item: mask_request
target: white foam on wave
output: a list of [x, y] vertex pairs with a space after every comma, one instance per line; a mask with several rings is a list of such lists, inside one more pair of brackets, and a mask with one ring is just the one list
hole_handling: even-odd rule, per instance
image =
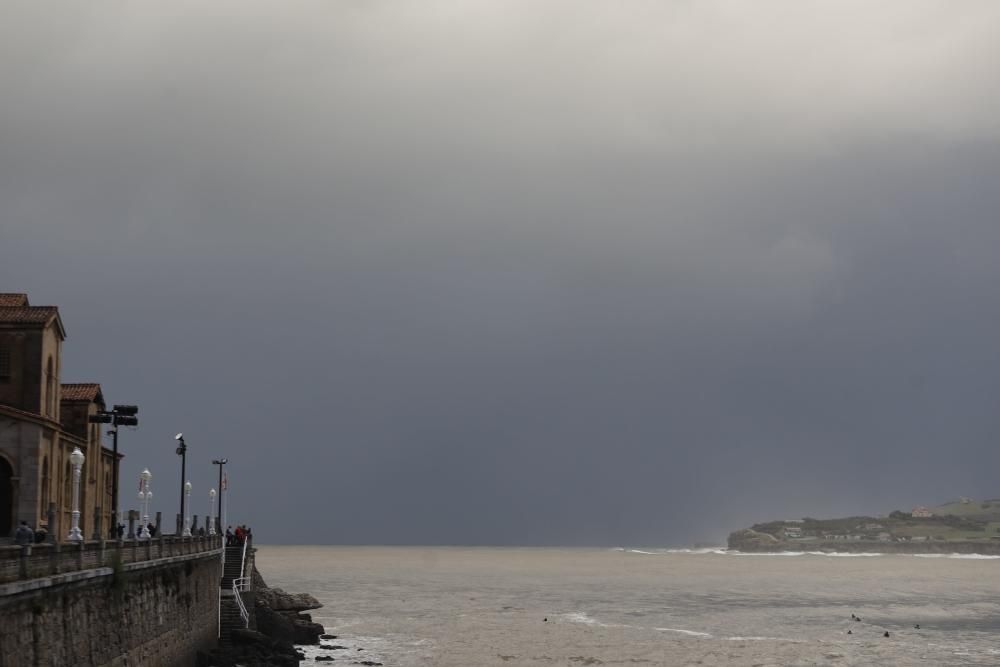
[[914, 557], [927, 558], [969, 559], [976, 560], [991, 560], [1000, 559], [1000, 555], [974, 554], [968, 554], [952, 553], [950, 554], [913, 554]]
[[643, 555], [653, 555], [690, 554], [700, 555], [707, 554], [722, 554], [727, 551], [721, 547], [708, 547], [706, 548], [670, 548], [653, 551], [649, 551], [638, 549], [632, 549], [620, 548], [615, 550], [618, 551]]
[[880, 552], [842, 552], [808, 551], [755, 552], [743, 552], [736, 550], [718, 550], [709, 552], [732, 556], [815, 556], [849, 558], [881, 557], [889, 555], [911, 556], [919, 558], [935, 558], [981, 560], [995, 560], [1000, 559], [1000, 555], [976, 554], [944, 553], [922, 554], [888, 554]]
[[780, 557], [801, 556], [806, 555], [806, 552], [800, 551], [765, 552], [751, 552], [731, 551], [727, 551], [723, 553], [728, 556], [739, 556], [762, 557]]
[[[647, 629], [642, 626], [637, 626], [617, 624], [609, 624], [603, 623], [591, 617], [584, 612], [570, 612], [559, 615], [566, 621], [604, 628], [624, 628]], [[714, 637], [710, 633], [680, 628], [657, 627], [652, 629], [656, 631], [676, 633], [696, 637], [709, 638]]]
[[814, 551], [792, 551], [770, 552], [743, 552], [734, 550], [719, 552], [725, 555], [736, 556], [783, 556], [787, 557], [800, 556], [846, 557], [880, 557], [886, 555], [879, 552], [836, 552]]
[[610, 627], [591, 617], [584, 612], [570, 612], [568, 613], [561, 614], [561, 618], [570, 622], [603, 627]]
[[674, 628], [658, 627], [653, 629], [662, 632], [670, 632], [683, 634], [691, 636], [704, 637], [712, 637], [712, 635], [708, 633], [684, 629]]
[[802, 643], [802, 640], [778, 637], [758, 636], [735, 636], [724, 638], [728, 641], [777, 641], [793, 643]]

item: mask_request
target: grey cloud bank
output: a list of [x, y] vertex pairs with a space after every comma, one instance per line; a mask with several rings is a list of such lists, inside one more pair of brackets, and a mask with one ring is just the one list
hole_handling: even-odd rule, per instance
[[66, 381], [102, 381], [108, 400], [141, 404], [141, 429], [124, 435], [123, 489], [148, 465], [161, 510], [172, 513], [180, 475], [171, 436], [184, 430], [196, 465], [191, 477], [207, 511], [213, 456], [230, 457], [233, 519], [249, 521], [265, 541], [381, 543], [659, 544], [722, 537], [731, 528], [780, 513], [875, 512], [962, 495], [996, 496], [1000, 319], [995, 256], [1000, 240], [997, 7], [992, 3], [757, 3], [593, 3], [342, 3], [125, 6], [102, 3], [52, 13], [33, 3], [9, 3], [0, 14], [0, 287], [60, 306], [67, 326]]

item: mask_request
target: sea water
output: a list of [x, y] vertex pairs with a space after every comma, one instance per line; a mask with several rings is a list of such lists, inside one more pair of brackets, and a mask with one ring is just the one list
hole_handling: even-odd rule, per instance
[[306, 648], [308, 665], [318, 656], [332, 656], [335, 665], [377, 661], [387, 666], [582, 665], [1000, 665], [1000, 558], [984, 556], [925, 557], [905, 555], [808, 553], [742, 554], [716, 549], [685, 550], [658, 549], [261, 546], [256, 563], [269, 585], [312, 594], [325, 605], [312, 616], [338, 639], [323, 641], [340, 649]]

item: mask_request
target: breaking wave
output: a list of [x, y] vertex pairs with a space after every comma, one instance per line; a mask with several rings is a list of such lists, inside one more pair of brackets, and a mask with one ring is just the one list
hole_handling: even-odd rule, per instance
[[914, 557], [927, 558], [940, 558], [961, 559], [984, 560], [991, 560], [1000, 559], [1000, 555], [974, 554], [968, 554], [953, 553], [949, 554], [913, 554]]
[[704, 637], [712, 637], [712, 635], [708, 633], [689, 630], [676, 628], [657, 627], [653, 629], [661, 632], [671, 632], [683, 634], [691, 636]]
[[914, 554], [888, 554], [880, 552], [848, 552], [802, 551], [758, 552], [745, 552], [718, 547], [714, 548], [686, 548], [647, 550], [618, 547], [613, 551], [643, 555], [659, 556], [677, 554], [740, 556], [762, 557], [771, 556], [784, 557], [807, 556], [816, 556], [840, 558], [863, 558], [880, 557], [890, 555], [926, 558], [964, 559], [975, 560], [1000, 560], [1000, 555], [948, 553]]

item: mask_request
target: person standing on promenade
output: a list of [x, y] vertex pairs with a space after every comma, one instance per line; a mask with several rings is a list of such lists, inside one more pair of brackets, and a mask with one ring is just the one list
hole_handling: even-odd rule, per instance
[[22, 520], [15, 534], [15, 540], [17, 544], [23, 546], [31, 544], [34, 542], [34, 532], [27, 524], [27, 522]]

